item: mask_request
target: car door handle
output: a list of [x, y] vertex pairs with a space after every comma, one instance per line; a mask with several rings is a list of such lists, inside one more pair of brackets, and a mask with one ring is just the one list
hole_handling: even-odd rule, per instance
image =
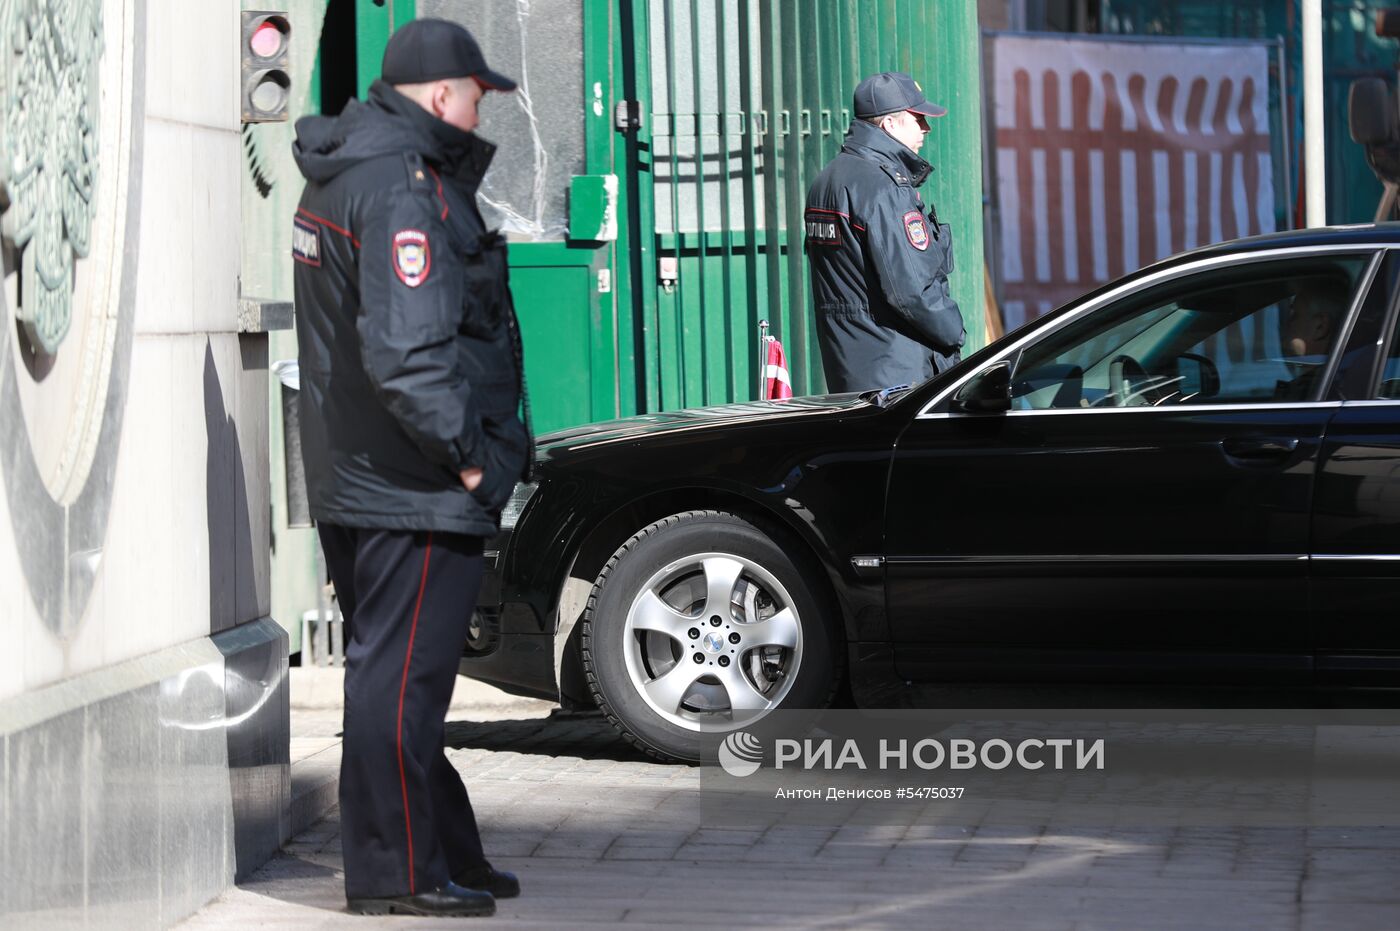
[[1285, 438], [1277, 437], [1255, 437], [1253, 438], [1228, 438], [1221, 441], [1221, 448], [1227, 457], [1250, 462], [1256, 462], [1282, 459], [1297, 450], [1300, 440], [1292, 437]]

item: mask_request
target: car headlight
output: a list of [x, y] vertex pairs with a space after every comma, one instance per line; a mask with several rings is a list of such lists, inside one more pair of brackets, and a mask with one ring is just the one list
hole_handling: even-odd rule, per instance
[[538, 487], [537, 483], [517, 483], [510, 497], [502, 510], [500, 525], [502, 530], [512, 530], [516, 524], [527, 503]]

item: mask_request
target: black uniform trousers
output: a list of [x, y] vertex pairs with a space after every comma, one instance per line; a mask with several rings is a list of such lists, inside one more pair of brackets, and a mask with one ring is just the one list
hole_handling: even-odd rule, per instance
[[320, 523], [318, 529], [329, 572], [351, 635], [346, 651], [344, 730], [340, 796], [345, 885], [347, 898], [396, 896], [421, 893], [444, 885], [452, 876], [486, 866], [476, 822], [465, 786], [444, 753], [444, 722], [482, 576], [482, 538], [449, 533], [352, 528]]

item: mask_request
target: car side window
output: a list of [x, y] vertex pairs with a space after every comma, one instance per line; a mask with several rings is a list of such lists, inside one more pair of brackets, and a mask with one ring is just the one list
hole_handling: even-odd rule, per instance
[[1323, 387], [1321, 378], [1336, 347], [1369, 255], [1348, 255], [1246, 263], [1180, 278], [1096, 310], [1046, 335], [1021, 353], [1012, 378], [1013, 410], [1257, 403], [1316, 400]]
[[1397, 322], [1397, 331], [1391, 336], [1388, 354], [1383, 364], [1378, 395], [1380, 399], [1400, 400], [1400, 322]]

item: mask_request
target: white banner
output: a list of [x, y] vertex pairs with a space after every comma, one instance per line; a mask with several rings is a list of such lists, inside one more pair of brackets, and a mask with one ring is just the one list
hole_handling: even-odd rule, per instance
[[1003, 318], [1009, 330], [1094, 287], [1184, 249], [1275, 230], [1274, 186], [1268, 105], [1268, 45], [1145, 42], [997, 34], [988, 39], [993, 60], [995, 167], [999, 218]]

